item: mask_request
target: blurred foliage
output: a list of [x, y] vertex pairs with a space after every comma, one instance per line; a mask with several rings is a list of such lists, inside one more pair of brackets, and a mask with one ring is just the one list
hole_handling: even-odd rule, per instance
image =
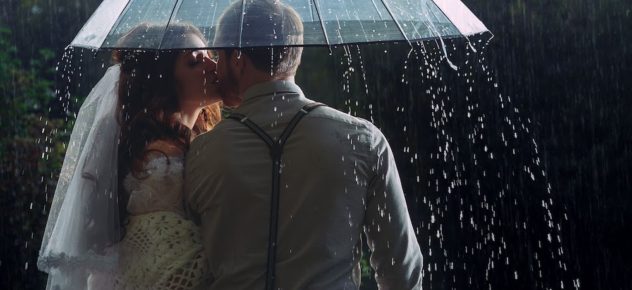
[[17, 54], [20, 59], [27, 60], [39, 55], [40, 48], [46, 48], [53, 52], [55, 56], [61, 55], [64, 49], [102, 0], [60, 0], [56, 1], [44, 0], [1, 0], [0, 5], [0, 23], [12, 29], [12, 41], [18, 49]]
[[[33, 203], [37, 200], [41, 200], [42, 194], [54, 187], [55, 176], [61, 168], [65, 150], [64, 142], [69, 137], [65, 134], [51, 134], [55, 137], [42, 139], [44, 132], [63, 132], [71, 125], [61, 119], [53, 120], [46, 117], [48, 104], [54, 96], [53, 87], [54, 71], [50, 63], [54, 55], [49, 49], [41, 49], [37, 58], [33, 58], [28, 64], [23, 64], [16, 55], [17, 49], [9, 41], [11, 33], [7, 28], [1, 27], [0, 33], [0, 118], [0, 145], [0, 206], [2, 210], [0, 236], [2, 243], [0, 250], [0, 280], [4, 282], [9, 281], [9, 285], [3, 284], [2, 289], [31, 289], [42, 288], [44, 275], [32, 275], [36, 269], [34, 264], [45, 220], [40, 217], [46, 212], [47, 204]], [[46, 200], [50, 201], [52, 196], [47, 194]]]

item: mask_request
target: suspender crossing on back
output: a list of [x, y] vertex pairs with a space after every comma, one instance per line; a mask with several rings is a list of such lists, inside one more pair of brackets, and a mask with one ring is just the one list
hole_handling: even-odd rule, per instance
[[322, 103], [314, 102], [304, 106], [297, 112], [288, 125], [281, 134], [280, 138], [276, 141], [261, 128], [246, 116], [238, 113], [231, 113], [227, 118], [235, 120], [245, 125], [262, 139], [268, 146], [273, 163], [272, 170], [272, 186], [271, 197], [269, 234], [266, 279], [265, 290], [272, 290], [275, 288], [276, 270], [276, 258], [279, 210], [280, 180], [281, 175], [280, 170], [280, 164], [284, 145], [301, 119], [314, 109], [320, 106], [326, 106]]

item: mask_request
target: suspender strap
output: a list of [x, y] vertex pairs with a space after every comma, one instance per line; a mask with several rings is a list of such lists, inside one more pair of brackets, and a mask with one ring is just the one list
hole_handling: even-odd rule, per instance
[[273, 163], [272, 166], [272, 186], [271, 197], [269, 234], [267, 259], [266, 282], [265, 290], [272, 290], [275, 288], [276, 270], [276, 260], [279, 210], [280, 180], [281, 175], [280, 170], [280, 164], [284, 145], [302, 118], [314, 109], [320, 106], [325, 106], [321, 103], [315, 102], [306, 105], [297, 112], [276, 142], [262, 129], [245, 115], [237, 113], [230, 114], [227, 118], [235, 120], [243, 124], [260, 137], [268, 146]]

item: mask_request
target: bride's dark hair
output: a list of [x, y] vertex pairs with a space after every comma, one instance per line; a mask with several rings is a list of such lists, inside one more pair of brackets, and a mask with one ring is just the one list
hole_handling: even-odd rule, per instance
[[[145, 51], [138, 49], [127, 49], [113, 51], [113, 62], [120, 64], [120, 75], [118, 93], [119, 120], [121, 129], [118, 164], [120, 221], [124, 224], [127, 217], [126, 206], [130, 196], [123, 187], [123, 180], [128, 174], [132, 174], [136, 177], [141, 178], [140, 174], [149, 152], [157, 151], [168, 157], [166, 153], [159, 150], [146, 148], [154, 141], [167, 141], [178, 146], [184, 153], [188, 148], [192, 137], [210, 130], [221, 120], [221, 103], [216, 103], [203, 108], [194, 127], [190, 129], [182, 124], [174, 118], [174, 114], [180, 111], [177, 90], [177, 82], [174, 75], [176, 60], [183, 51]], [[119, 40], [119, 47], [135, 47], [134, 43], [143, 38], [160, 36], [165, 31], [164, 27], [148, 24], [141, 24], [134, 28]], [[203, 34], [194, 26], [185, 24], [171, 24], [168, 31], [169, 35], [177, 35], [181, 38], [195, 36], [205, 41]]]

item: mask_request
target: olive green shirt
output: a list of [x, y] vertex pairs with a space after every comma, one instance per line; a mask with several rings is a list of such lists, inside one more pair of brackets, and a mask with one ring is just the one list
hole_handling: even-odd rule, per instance
[[[360, 278], [361, 238], [363, 231], [372, 251], [370, 259], [380, 289], [421, 289], [422, 257], [411, 223], [393, 154], [383, 134], [370, 122], [327, 107], [318, 107], [303, 118], [285, 144], [281, 164], [280, 201], [276, 273], [277, 289], [358, 289]], [[265, 282], [272, 176], [272, 162], [267, 145], [246, 126], [234, 120], [222, 120], [212, 131], [195, 138], [187, 155], [185, 169], [185, 206], [192, 219], [200, 224], [204, 248], [210, 270], [207, 283], [202, 289], [227, 290], [263, 289]], [[287, 81], [272, 81], [253, 86], [245, 94], [242, 104], [234, 111], [245, 115], [276, 139], [301, 107], [310, 102], [295, 83]]]

